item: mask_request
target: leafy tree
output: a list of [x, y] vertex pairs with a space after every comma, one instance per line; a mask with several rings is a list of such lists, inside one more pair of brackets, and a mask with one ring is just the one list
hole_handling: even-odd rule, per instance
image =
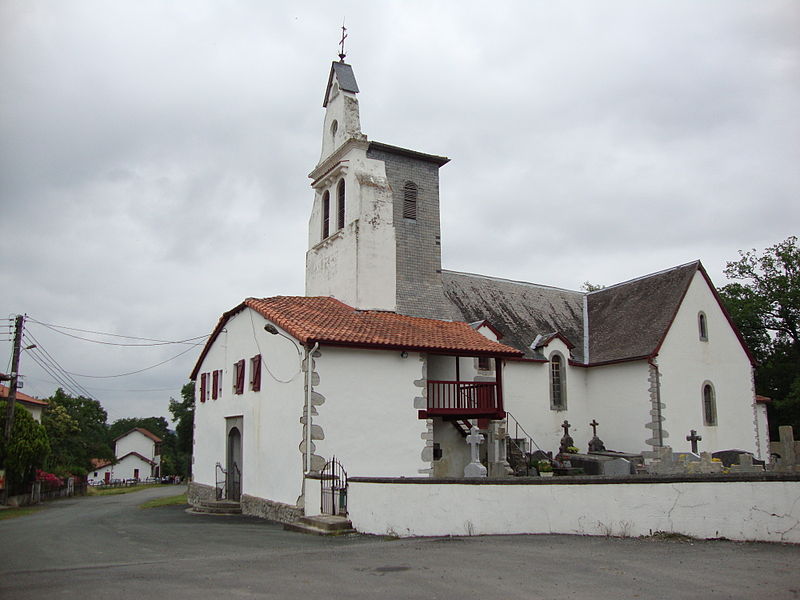
[[81, 396], [73, 397], [60, 388], [48, 399], [49, 405], [42, 418], [42, 423], [51, 437], [52, 455], [48, 463], [50, 470], [61, 476], [70, 474], [85, 475], [91, 467], [91, 458], [114, 459], [113, 452], [107, 442], [107, 414], [98, 401]]
[[[10, 487], [16, 487], [33, 480], [37, 470], [43, 466], [50, 449], [47, 433], [42, 425], [36, 422], [27, 410], [17, 408], [15, 411], [10, 443], [6, 446], [5, 437], [0, 435], [0, 462], [6, 470], [7, 481]], [[0, 401], [0, 432], [4, 431], [6, 419], [6, 401]]]
[[190, 381], [182, 387], [180, 402], [172, 398], [170, 400], [169, 409], [176, 424], [177, 446], [177, 469], [179, 474], [185, 477], [191, 475], [191, 460], [193, 448], [194, 419], [195, 403], [195, 383]]
[[769, 408], [772, 434], [775, 435], [778, 425], [788, 424], [800, 431], [800, 249], [796, 235], [784, 241], [766, 249], [760, 255], [754, 250], [742, 252], [738, 261], [728, 263], [725, 272], [728, 278], [736, 281], [723, 287], [719, 291], [733, 319], [759, 362], [756, 372], [756, 391], [775, 400]]

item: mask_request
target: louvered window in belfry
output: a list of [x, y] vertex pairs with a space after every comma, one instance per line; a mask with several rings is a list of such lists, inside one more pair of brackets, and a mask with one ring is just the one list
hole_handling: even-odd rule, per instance
[[322, 203], [322, 240], [326, 239], [329, 235], [330, 231], [330, 193], [326, 190], [323, 196]]
[[407, 181], [404, 186], [403, 213], [403, 218], [416, 220], [417, 216], [417, 205], [418, 189], [416, 184], [410, 181]]
[[337, 189], [337, 230], [344, 228], [345, 218], [345, 183], [343, 179], [341, 179], [338, 184]]

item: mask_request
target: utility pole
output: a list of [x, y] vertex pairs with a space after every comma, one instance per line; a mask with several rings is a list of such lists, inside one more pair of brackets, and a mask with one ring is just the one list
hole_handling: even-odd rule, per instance
[[[15, 322], [15, 331], [9, 390], [7, 401], [4, 437], [7, 450], [10, 445], [13, 425], [16, 400], [16, 395], [18, 384], [18, 376], [21, 348], [22, 335], [24, 319], [23, 315], [17, 315]], [[7, 504], [9, 492], [9, 475], [8, 464], [4, 465], [6, 472], [6, 480], [3, 492], [3, 504]]]

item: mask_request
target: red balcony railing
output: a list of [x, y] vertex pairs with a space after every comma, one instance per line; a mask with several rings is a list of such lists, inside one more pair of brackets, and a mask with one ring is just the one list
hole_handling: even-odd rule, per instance
[[493, 382], [442, 381], [429, 380], [427, 387], [427, 416], [458, 416], [478, 418], [503, 418], [504, 414], [498, 400], [498, 384]]

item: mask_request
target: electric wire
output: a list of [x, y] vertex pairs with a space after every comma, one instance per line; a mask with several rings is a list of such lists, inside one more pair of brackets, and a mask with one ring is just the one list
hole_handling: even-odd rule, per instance
[[198, 343], [165, 360], [153, 365], [140, 369], [124, 373], [109, 375], [97, 375], [81, 374], [70, 372], [66, 372], [70, 375], [77, 377], [82, 377], [96, 379], [107, 379], [128, 376], [150, 370], [174, 360], [192, 350], [197, 346], [202, 344]]
[[[61, 375], [57, 379], [60, 381], [70, 382], [70, 387], [73, 391], [78, 390], [83, 393], [77, 394], [93, 398], [92, 394], [72, 377], [70, 375], [47, 350], [29, 330], [23, 329], [23, 340], [30, 341], [36, 346], [31, 348], [26, 348], [27, 354], [32, 357], [38, 356], [39, 360], [45, 362], [55, 369]], [[37, 364], [43, 365], [37, 361]]]
[[296, 344], [292, 342], [298, 354], [298, 356], [301, 362], [298, 370], [289, 380], [283, 380], [274, 375], [264, 359], [264, 355], [261, 350], [256, 334], [253, 318], [253, 311], [250, 309], [249, 313], [253, 337], [257, 348], [261, 357], [261, 361], [268, 373], [273, 379], [279, 383], [289, 383], [295, 380], [302, 371], [302, 355]]
[[[209, 337], [207, 334], [181, 340], [164, 340], [124, 335], [57, 325], [45, 323], [29, 317], [30, 321], [42, 326], [55, 332], [72, 338], [105, 345], [139, 347], [156, 346], [176, 344], [192, 344], [198, 340]], [[142, 344], [132, 343], [119, 343], [102, 341], [75, 335], [59, 330], [64, 329], [86, 333], [90, 333], [112, 337], [137, 340], [151, 342]]]

